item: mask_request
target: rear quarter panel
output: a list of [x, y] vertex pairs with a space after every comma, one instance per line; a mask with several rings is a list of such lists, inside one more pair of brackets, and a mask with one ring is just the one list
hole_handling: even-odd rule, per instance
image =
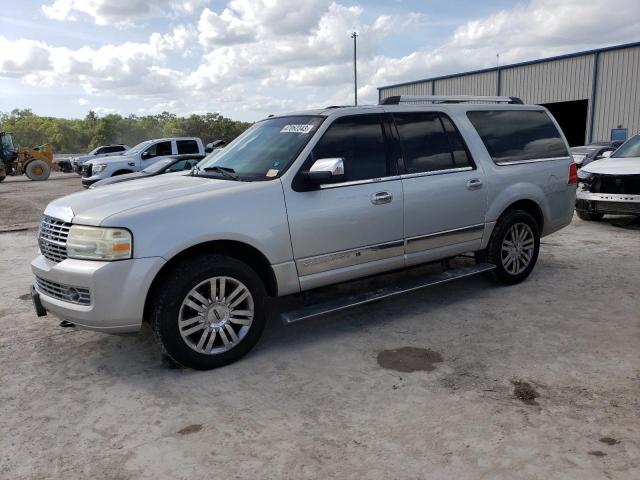
[[[568, 185], [569, 169], [573, 161], [568, 152], [568, 145], [560, 128], [551, 115], [547, 112], [559, 131], [567, 147], [567, 157], [530, 161], [507, 165], [499, 165], [494, 163], [481, 138], [466, 115], [467, 111], [487, 109], [487, 106], [469, 106], [467, 110], [456, 109], [450, 113], [456, 122], [468, 145], [476, 162], [482, 165], [485, 176], [485, 184], [488, 190], [487, 210], [485, 220], [487, 224], [495, 223], [505, 210], [517, 200], [531, 200], [538, 205], [544, 217], [543, 237], [569, 224], [573, 216], [576, 190], [576, 185]], [[518, 105], [518, 109], [547, 110], [537, 106]], [[513, 106], [491, 105], [488, 109], [513, 109]], [[483, 242], [488, 243], [488, 234]]]

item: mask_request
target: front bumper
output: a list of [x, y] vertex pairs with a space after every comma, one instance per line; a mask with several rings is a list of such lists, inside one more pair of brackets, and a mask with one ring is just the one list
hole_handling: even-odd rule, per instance
[[97, 177], [93, 177], [85, 178], [83, 176], [82, 180], [82, 184], [84, 188], [88, 188], [92, 185], [102, 179]]
[[578, 190], [576, 198], [576, 210], [591, 213], [615, 214], [622, 215], [640, 215], [640, 195], [597, 193], [588, 192], [583, 190]]
[[91, 299], [88, 305], [74, 303], [54, 297], [35, 286], [41, 305], [47, 312], [84, 328], [111, 333], [119, 333], [134, 332], [140, 329], [142, 323], [146, 296], [152, 281], [166, 261], [159, 257], [142, 258], [111, 262], [104, 262], [67, 259], [59, 263], [53, 263], [40, 254], [31, 262], [32, 272], [39, 278], [54, 283], [88, 289], [91, 293]]

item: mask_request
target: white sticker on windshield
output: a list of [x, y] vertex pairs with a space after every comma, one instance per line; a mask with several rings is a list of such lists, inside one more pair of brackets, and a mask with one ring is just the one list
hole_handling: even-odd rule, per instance
[[289, 124], [291, 125], [286, 125], [282, 128], [280, 132], [283, 133], [304, 133], [304, 134], [308, 133], [312, 130], [314, 126], [313, 125], [303, 124]]

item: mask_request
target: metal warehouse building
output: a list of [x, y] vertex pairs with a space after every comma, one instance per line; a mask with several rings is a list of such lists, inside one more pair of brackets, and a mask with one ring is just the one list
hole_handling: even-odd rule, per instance
[[551, 111], [563, 129], [571, 146], [582, 145], [591, 141], [606, 140], [625, 135], [630, 136], [640, 131], [640, 42], [627, 44], [515, 64], [379, 87], [379, 100], [398, 95], [499, 95], [519, 97], [526, 103], [543, 105]]

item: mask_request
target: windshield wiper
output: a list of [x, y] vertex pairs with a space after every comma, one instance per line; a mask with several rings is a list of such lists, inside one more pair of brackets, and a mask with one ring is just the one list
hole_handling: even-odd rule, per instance
[[236, 173], [234, 169], [228, 167], [214, 166], [209, 167], [204, 167], [204, 171], [208, 172], [211, 171], [219, 173], [226, 177], [238, 181], [240, 180], [240, 176]]

